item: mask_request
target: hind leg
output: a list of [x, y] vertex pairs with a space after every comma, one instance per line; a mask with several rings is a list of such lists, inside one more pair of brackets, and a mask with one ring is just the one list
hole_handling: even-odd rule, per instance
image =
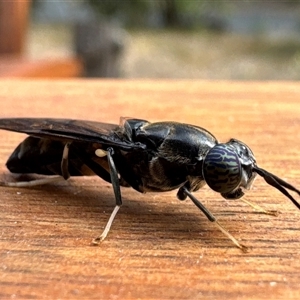
[[1, 187], [2, 186], [17, 187], [30, 187], [44, 185], [49, 183], [56, 182], [64, 180], [67, 180], [70, 176], [68, 169], [68, 159], [70, 143], [66, 143], [64, 147], [61, 163], [61, 170], [62, 176], [56, 176], [39, 179], [32, 180], [30, 181], [10, 182], [0, 182]]

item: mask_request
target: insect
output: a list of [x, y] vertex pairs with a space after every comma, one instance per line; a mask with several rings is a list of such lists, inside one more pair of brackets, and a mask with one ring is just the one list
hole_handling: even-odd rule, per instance
[[[44, 184], [58, 180], [67, 179], [71, 176], [97, 175], [106, 181], [112, 183], [116, 204], [102, 234], [93, 240], [93, 244], [99, 244], [107, 235], [114, 219], [122, 203], [120, 186], [130, 187], [142, 193], [149, 192], [163, 192], [178, 189], [177, 196], [179, 200], [184, 200], [188, 197], [203, 213], [212, 222], [239, 248], [246, 252], [247, 247], [241, 244], [220, 224], [216, 218], [192, 193], [198, 190], [206, 184], [213, 190], [226, 199], [238, 199], [244, 196], [245, 191], [250, 189], [256, 175], [260, 175], [270, 185], [276, 188], [293, 202], [300, 210], [300, 205], [290, 194], [287, 190], [292, 190], [300, 195], [300, 191], [280, 178], [257, 166], [255, 158], [250, 148], [239, 140], [231, 139], [226, 143], [219, 143], [213, 135], [203, 128], [191, 125], [174, 122], [165, 122], [151, 123], [145, 120], [138, 119], [122, 118], [119, 125], [95, 122], [63, 119], [10, 118], [0, 120], [0, 129], [25, 133], [29, 135], [13, 152], [6, 163], [7, 168], [14, 173], [33, 173], [47, 175], [58, 175], [26, 182], [5, 182], [1, 185], [23, 187], [27, 187]], [[249, 204], [265, 213], [274, 214], [276, 212], [264, 210], [246, 201]]]

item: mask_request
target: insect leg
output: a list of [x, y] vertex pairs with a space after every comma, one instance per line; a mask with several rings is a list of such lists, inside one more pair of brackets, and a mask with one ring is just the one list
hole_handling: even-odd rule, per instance
[[35, 179], [30, 181], [10, 182], [0, 182], [0, 186], [19, 187], [30, 187], [42, 185], [63, 180], [63, 177], [59, 176], [55, 176], [51, 177], [43, 178], [39, 179]]
[[107, 157], [110, 170], [111, 181], [113, 188], [116, 202], [116, 206], [115, 206], [113, 211], [101, 235], [95, 238], [92, 242], [93, 245], [97, 245], [103, 241], [106, 237], [110, 229], [114, 219], [116, 215], [122, 204], [122, 200], [121, 195], [120, 186], [117, 169], [116, 169], [112, 156], [114, 152], [112, 148], [108, 148], [107, 151]]
[[70, 176], [68, 169], [68, 158], [70, 143], [66, 143], [64, 147], [62, 159], [61, 164], [61, 168], [62, 176], [56, 176], [38, 179], [35, 179], [30, 181], [10, 182], [0, 182], [0, 186], [21, 187], [29, 187], [38, 186], [54, 182], [65, 180], [67, 180]]
[[62, 159], [61, 164], [61, 170], [63, 178], [66, 180], [70, 178], [70, 176], [68, 168], [68, 160], [69, 150], [71, 143], [66, 143], [64, 147]]
[[211, 223], [212, 222], [217, 225], [217, 226], [233, 243], [244, 252], [247, 252], [247, 247], [241, 244], [218, 222], [216, 218], [196, 197], [195, 198], [192, 194], [186, 187], [182, 187], [183, 191], [204, 214], [208, 219]]
[[241, 200], [245, 203], [250, 206], [259, 213], [275, 216], [278, 216], [278, 214], [281, 213], [275, 210], [266, 210], [258, 205], [251, 202], [247, 200], [244, 197], [239, 199]]

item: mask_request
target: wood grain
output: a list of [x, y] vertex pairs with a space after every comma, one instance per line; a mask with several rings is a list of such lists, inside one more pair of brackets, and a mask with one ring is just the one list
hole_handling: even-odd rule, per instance
[[[124, 204], [117, 217], [108, 238], [98, 247], [91, 246], [91, 240], [101, 232], [114, 205], [112, 187], [97, 177], [71, 179], [70, 181], [29, 189], [0, 187], [0, 194], [0, 299], [33, 299], [261, 299], [299, 299], [300, 262], [299, 258], [300, 236], [299, 212], [290, 201], [262, 180], [257, 178], [253, 190], [246, 195], [247, 199], [268, 209], [280, 210], [281, 215], [274, 217], [256, 213], [241, 201], [226, 201], [206, 187], [195, 195], [218, 217], [220, 222], [240, 241], [252, 249], [246, 254], [237, 249], [214, 225], [208, 222], [191, 201], [180, 202], [176, 198], [176, 192], [156, 194], [140, 194], [130, 189], [122, 189]], [[300, 84], [284, 82], [240, 82], [116, 80], [72, 80], [66, 81], [0, 80], [0, 117], [57, 117], [85, 119], [117, 123], [120, 116], [130, 116], [152, 120], [174, 120], [205, 127], [222, 141], [235, 137], [247, 143], [253, 150], [260, 166], [282, 177], [300, 188], [299, 164], [300, 158]], [[25, 136], [21, 134], [0, 131], [0, 180], [13, 180], [5, 167], [7, 157]]]

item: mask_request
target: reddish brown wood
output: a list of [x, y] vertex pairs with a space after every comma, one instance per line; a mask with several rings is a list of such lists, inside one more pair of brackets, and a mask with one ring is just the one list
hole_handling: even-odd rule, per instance
[[21, 0], [5, 1], [5, 0], [0, 2], [0, 54], [15, 54], [19, 55], [22, 53], [26, 36], [29, 10], [30, 0]]
[[16, 0], [12, 1], [1, 1], [0, 4], [0, 77], [41, 77], [46, 78], [79, 77], [83, 72], [83, 66], [79, 59], [71, 58], [48, 60], [30, 61], [27, 59], [21, 57], [23, 50], [26, 37], [30, 0]]
[[[279, 210], [281, 214], [277, 217], [258, 214], [240, 201], [226, 201], [206, 187], [195, 195], [217, 215], [220, 222], [240, 241], [252, 248], [245, 254], [238, 249], [194, 207], [190, 201], [181, 202], [176, 199], [176, 192], [156, 194], [140, 194], [130, 189], [123, 189], [124, 206], [118, 215], [107, 239], [100, 247], [92, 247], [89, 242], [102, 230], [113, 207], [114, 199], [111, 186], [98, 178], [77, 178], [69, 181], [37, 188], [28, 189], [0, 187], [0, 253], [1, 261], [0, 284], [0, 298], [35, 299], [205, 299], [299, 299], [300, 262], [299, 258], [300, 236], [299, 212], [288, 199], [259, 179], [255, 183], [253, 190], [247, 194], [247, 199], [266, 208]], [[255, 153], [259, 165], [284, 178], [296, 186], [300, 187], [299, 163], [300, 159], [300, 84], [283, 82], [246, 82], [168, 81], [78, 80], [58, 81], [0, 80], [0, 117], [64, 117], [112, 122], [118, 122], [119, 116], [129, 116], [153, 120], [174, 120], [203, 126], [223, 141], [235, 136], [247, 143]], [[8, 156], [25, 135], [1, 131], [0, 138], [0, 180], [11, 180], [12, 176], [7, 171], [4, 165]]]
[[9, 56], [5, 56], [0, 59], [0, 77], [14, 77], [37, 78], [58, 78], [79, 77], [83, 74], [83, 66], [80, 60], [75, 58], [68, 58], [47, 60], [43, 60], [31, 61], [24, 59]]

